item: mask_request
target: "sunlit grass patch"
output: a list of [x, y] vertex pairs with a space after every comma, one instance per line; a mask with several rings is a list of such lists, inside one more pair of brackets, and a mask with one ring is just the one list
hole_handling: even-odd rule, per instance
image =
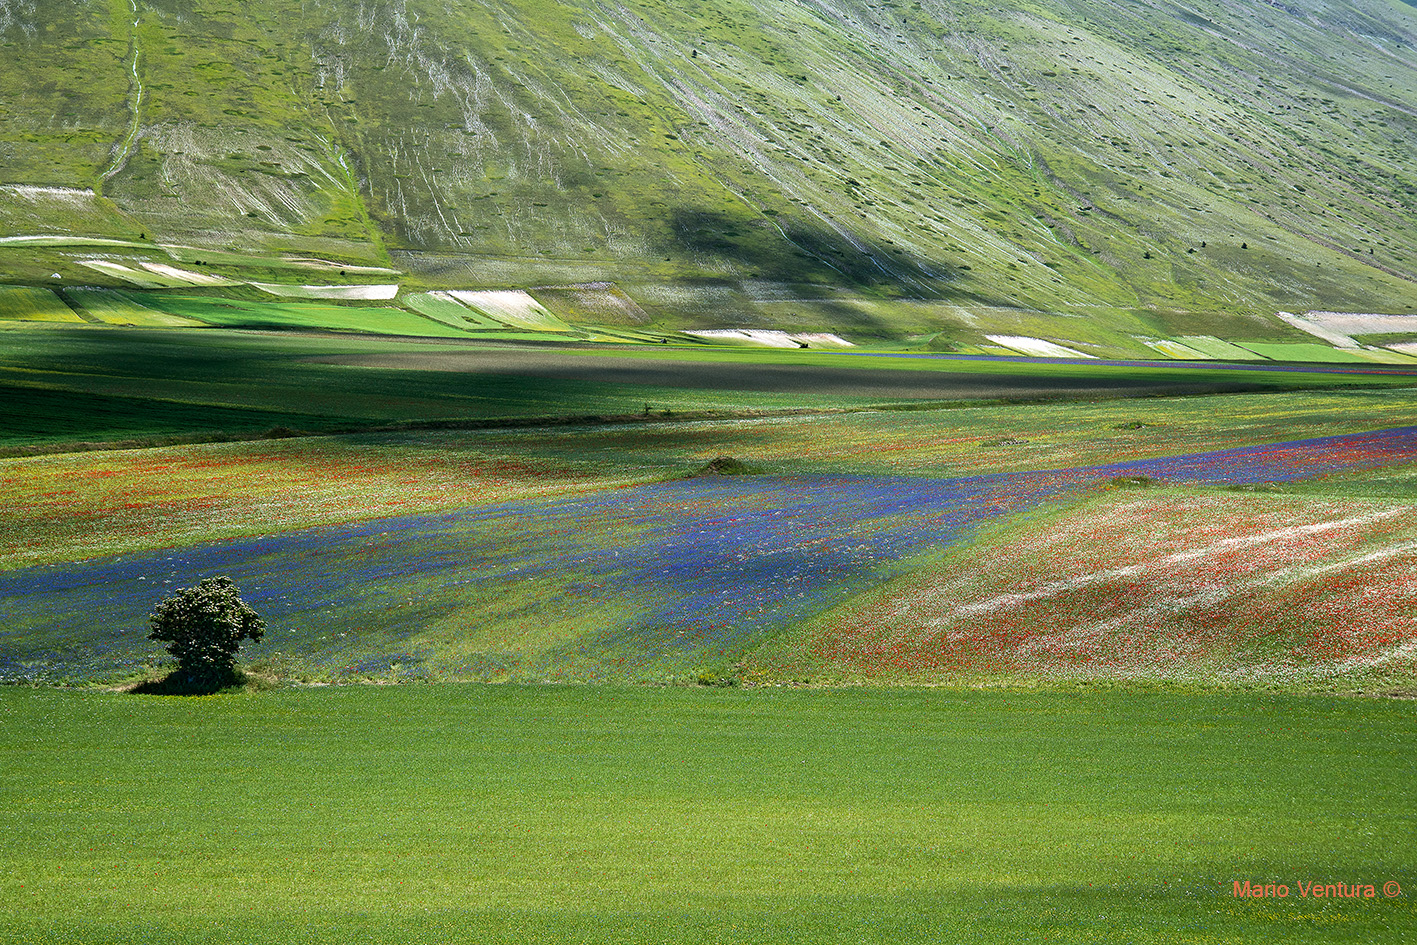
[[1176, 340], [1208, 357], [1218, 360], [1263, 360], [1264, 356], [1246, 347], [1241, 347], [1211, 336], [1185, 336]]
[[1364, 357], [1357, 352], [1315, 343], [1265, 343], [1243, 342], [1241, 346], [1262, 356], [1277, 361], [1309, 362], [1318, 363], [1371, 363], [1372, 359]]
[[145, 327], [194, 327], [202, 325], [201, 321], [172, 311], [166, 307], [153, 304], [151, 297], [139, 298], [133, 295], [115, 290], [72, 288], [64, 290], [65, 295], [81, 309], [98, 321], [109, 325]]
[[158, 289], [179, 286], [189, 286], [193, 284], [190, 280], [131, 266], [106, 259], [78, 259], [78, 264], [110, 277], [118, 279], [140, 289]]
[[0, 320], [83, 323], [83, 319], [79, 316], [54, 293], [48, 289], [10, 286], [0, 286]]
[[317, 302], [254, 302], [231, 298], [221, 299], [163, 294], [150, 302], [166, 311], [213, 325], [226, 327], [322, 329], [380, 334], [437, 337], [467, 337], [464, 333], [429, 318], [395, 308], [342, 306]]
[[[253, 943], [676, 943], [691, 938], [730, 943], [981, 941], [1175, 941], [1179, 935], [1234, 943], [1403, 941], [1417, 930], [1411, 903], [1414, 781], [1408, 763], [1417, 743], [1408, 703], [1371, 699], [1072, 690], [1057, 692], [844, 689], [821, 691], [541, 686], [331, 686], [188, 698], [1, 687], [0, 886], [6, 898], [5, 935], [25, 943], [201, 942], [217, 934]], [[1299, 898], [1297, 881], [1399, 883], [1403, 895], [1362, 900]], [[1235, 879], [1290, 885], [1288, 900], [1246, 901], [1233, 896]]]
[[405, 295], [400, 301], [407, 307], [437, 321], [465, 331], [470, 328], [481, 329], [501, 329], [506, 327], [502, 323], [486, 315], [459, 302], [447, 292], [430, 292]]
[[570, 326], [549, 311], [527, 292], [519, 290], [452, 290], [445, 294], [472, 309], [494, 319], [511, 328], [558, 331], [566, 331]]

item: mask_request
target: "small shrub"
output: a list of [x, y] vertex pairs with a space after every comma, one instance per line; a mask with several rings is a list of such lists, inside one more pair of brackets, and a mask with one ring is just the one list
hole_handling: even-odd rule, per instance
[[235, 671], [235, 657], [242, 639], [261, 640], [265, 627], [263, 619], [239, 597], [234, 583], [228, 576], [206, 578], [194, 587], [182, 589], [159, 602], [149, 617], [151, 628], [149, 638], [167, 643], [167, 649], [178, 661], [177, 669], [165, 679], [156, 684], [164, 692], [212, 692], [241, 683], [245, 679]]
[[722, 455], [715, 458], [700, 470], [700, 475], [749, 475], [758, 472], [755, 468], [733, 457]]

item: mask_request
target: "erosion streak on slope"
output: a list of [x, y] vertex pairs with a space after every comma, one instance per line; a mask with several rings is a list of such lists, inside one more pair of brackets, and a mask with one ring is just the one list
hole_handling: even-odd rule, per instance
[[125, 135], [115, 147], [115, 152], [109, 165], [101, 171], [94, 187], [95, 194], [102, 197], [104, 185], [126, 167], [140, 130], [144, 88], [141, 75], [141, 47], [138, 34], [140, 22], [137, 0], [128, 0], [132, 18], [130, 26], [130, 54], [128, 61], [130, 76], [130, 90], [128, 98], [130, 118]]

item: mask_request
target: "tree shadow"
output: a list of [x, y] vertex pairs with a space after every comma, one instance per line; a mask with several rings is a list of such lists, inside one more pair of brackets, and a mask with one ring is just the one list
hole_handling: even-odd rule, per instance
[[216, 676], [201, 676], [175, 670], [160, 678], [153, 680], [146, 680], [127, 690], [130, 694], [174, 696], [189, 696], [208, 695], [245, 686], [249, 681], [247, 675], [238, 670]]

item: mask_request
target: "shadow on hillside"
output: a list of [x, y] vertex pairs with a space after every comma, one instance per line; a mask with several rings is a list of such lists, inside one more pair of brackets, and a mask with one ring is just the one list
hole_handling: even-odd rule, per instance
[[988, 301], [957, 285], [964, 275], [944, 262], [924, 259], [898, 246], [852, 234], [850, 238], [826, 226], [813, 225], [797, 220], [749, 220], [713, 211], [685, 207], [673, 211], [669, 225], [677, 240], [661, 248], [664, 252], [716, 257], [732, 262], [765, 280], [788, 282], [816, 282], [876, 291], [893, 288], [906, 295], [933, 298], [965, 298]]

